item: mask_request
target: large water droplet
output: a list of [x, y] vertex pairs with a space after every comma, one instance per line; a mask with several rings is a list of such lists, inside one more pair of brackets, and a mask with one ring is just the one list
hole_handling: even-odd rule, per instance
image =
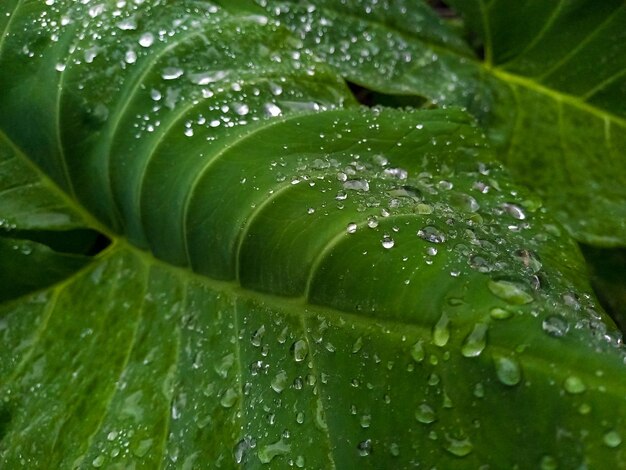
[[583, 393], [586, 389], [584, 382], [577, 376], [572, 375], [566, 378], [564, 382], [564, 388], [568, 393], [573, 394], [578, 394]]
[[302, 362], [307, 357], [308, 353], [308, 343], [304, 340], [297, 340], [292, 346], [292, 351], [296, 362]]
[[473, 449], [473, 446], [469, 438], [457, 439], [446, 435], [446, 443], [444, 447], [447, 451], [459, 457], [464, 457], [471, 453]]
[[443, 243], [446, 239], [445, 234], [435, 227], [431, 226], [427, 226], [422, 229], [418, 230], [417, 235], [421, 238], [429, 242], [434, 243]]
[[180, 77], [184, 74], [183, 70], [177, 67], [167, 67], [163, 69], [162, 74], [162, 78], [165, 80], [174, 80]]
[[143, 47], [147, 48], [151, 46], [154, 42], [154, 36], [151, 32], [147, 32], [143, 34], [142, 34], [139, 39], [139, 44]]
[[525, 286], [520, 283], [511, 281], [501, 280], [497, 281], [493, 280], [489, 280], [488, 287], [491, 292], [498, 297], [512, 304], [519, 305], [527, 304], [534, 301], [534, 299], [532, 295], [526, 291]]
[[359, 455], [363, 457], [366, 456], [370, 455], [372, 451], [372, 444], [371, 439], [367, 439], [367, 440], [362, 441], [358, 444], [357, 448]]
[[622, 438], [621, 438], [620, 434], [613, 430], [608, 432], [603, 436], [603, 441], [605, 445], [611, 448], [615, 448], [619, 446], [622, 442]]
[[425, 357], [425, 352], [423, 346], [423, 341], [419, 340], [421, 341], [416, 342], [411, 348], [411, 355], [414, 361], [419, 363], [423, 361]]
[[249, 437], [245, 437], [238, 442], [235, 446], [233, 450], [233, 455], [235, 460], [238, 464], [242, 463], [242, 462], [246, 455], [249, 450], [254, 447], [254, 443]]
[[449, 319], [446, 313], [443, 313], [433, 329], [433, 343], [437, 346], [442, 347], [446, 345], [448, 341], [450, 336], [449, 325]]
[[358, 227], [356, 223], [349, 223], [347, 226], [346, 230], [348, 234], [352, 234], [356, 232]]
[[285, 455], [291, 451], [291, 446], [283, 441], [282, 436], [281, 439], [275, 443], [263, 446], [260, 447], [257, 454], [261, 462], [264, 464], [270, 463], [274, 458], [278, 456]]
[[220, 404], [225, 408], [230, 408], [236, 404], [238, 397], [238, 392], [233, 388], [228, 388], [224, 393], [220, 400]]
[[509, 386], [514, 386], [520, 383], [522, 374], [521, 373], [521, 367], [518, 361], [512, 357], [500, 356], [494, 358], [496, 373], [499, 380], [502, 383]]
[[346, 189], [351, 190], [362, 191], [366, 192], [369, 191], [369, 181], [362, 179], [352, 179], [344, 181], [343, 186]]
[[568, 332], [569, 328], [569, 324], [566, 319], [559, 315], [552, 315], [545, 318], [542, 323], [542, 328], [544, 332], [551, 336], [556, 337], [562, 337]]
[[271, 380], [271, 387], [275, 392], [280, 393], [284, 390], [287, 385], [288, 381], [288, 376], [286, 371], [282, 370]]
[[526, 216], [522, 208], [514, 204], [508, 203], [504, 203], [503, 205], [502, 203], [502, 208], [513, 218], [518, 220], [522, 220], [526, 219]]
[[478, 357], [486, 347], [486, 334], [488, 329], [488, 325], [484, 323], [477, 323], [471, 333], [466, 337], [461, 350], [463, 357]]
[[434, 411], [432, 407], [425, 403], [420, 404], [415, 412], [415, 418], [421, 423], [426, 424], [430, 424], [436, 420], [436, 416]]
[[385, 234], [381, 242], [383, 248], [388, 249], [392, 249], [395, 244], [394, 240], [387, 234]]

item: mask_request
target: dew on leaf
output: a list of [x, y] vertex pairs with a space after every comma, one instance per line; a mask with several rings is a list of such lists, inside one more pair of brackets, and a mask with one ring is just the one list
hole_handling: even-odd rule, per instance
[[358, 227], [356, 223], [350, 223], [347, 226], [346, 231], [349, 235], [350, 234], [356, 233]]
[[280, 393], [284, 390], [287, 385], [288, 381], [288, 376], [286, 371], [282, 370], [281, 369], [271, 381], [271, 387], [275, 392]]
[[559, 315], [550, 315], [543, 320], [542, 324], [542, 328], [544, 332], [553, 337], [562, 337], [568, 332], [569, 328], [569, 324], [566, 319]]
[[420, 404], [415, 412], [415, 418], [421, 423], [425, 424], [429, 424], [435, 421], [436, 417], [435, 412], [432, 407], [425, 403]]
[[372, 453], [372, 444], [371, 439], [366, 439], [368, 440], [361, 441], [357, 446], [357, 448], [359, 455], [363, 457], [368, 456]]
[[411, 357], [412, 357], [414, 361], [419, 363], [423, 361], [425, 357], [425, 352], [423, 347], [423, 343], [421, 340], [417, 342], [411, 347]]
[[291, 450], [291, 446], [283, 441], [282, 436], [281, 439], [274, 443], [260, 447], [257, 453], [259, 459], [263, 464], [267, 464], [271, 462], [276, 457], [288, 454]]
[[446, 313], [443, 313], [438, 321], [435, 325], [433, 329], [433, 343], [437, 346], [441, 347], [445, 346], [448, 342], [450, 336], [449, 325], [449, 319]]
[[431, 226], [427, 226], [422, 229], [418, 230], [417, 235], [421, 238], [429, 242], [434, 243], [444, 243], [446, 239], [445, 234], [435, 227]]
[[491, 309], [489, 313], [490, 313], [491, 318], [498, 320], [508, 319], [512, 316], [512, 312], [508, 310], [497, 307]]
[[445, 449], [452, 454], [459, 457], [464, 457], [470, 454], [473, 450], [473, 446], [469, 438], [457, 439], [446, 435], [446, 442], [444, 446]]
[[297, 340], [292, 346], [292, 350], [295, 362], [302, 362], [307, 357], [308, 353], [308, 343], [304, 340]]
[[578, 394], [582, 393], [586, 390], [586, 386], [580, 377], [573, 375], [566, 378], [564, 382], [564, 388], [568, 393], [573, 394]]
[[486, 334], [488, 329], [488, 325], [484, 323], [477, 323], [464, 341], [461, 351], [464, 357], [476, 357], [480, 355], [485, 348], [486, 344]]
[[382, 240], [381, 243], [383, 247], [383, 248], [388, 249], [394, 248], [395, 242], [387, 233], [386, 235], [384, 235]]
[[510, 386], [514, 386], [520, 383], [522, 375], [521, 372], [521, 367], [518, 361], [512, 357], [500, 356], [494, 358], [496, 373], [499, 381], [505, 385]]
[[139, 43], [142, 47], [147, 48], [151, 46], [154, 42], [154, 36], [151, 32], [147, 32], [143, 34], [142, 34], [139, 39]]
[[531, 303], [534, 299], [532, 295], [526, 291], [525, 286], [517, 282], [502, 280], [497, 281], [495, 280], [489, 280], [488, 285], [489, 290], [495, 295], [511, 304], [520, 305]]
[[622, 441], [622, 439], [619, 433], [613, 430], [608, 432], [603, 436], [603, 441], [606, 446], [611, 448], [615, 448], [621, 445]]

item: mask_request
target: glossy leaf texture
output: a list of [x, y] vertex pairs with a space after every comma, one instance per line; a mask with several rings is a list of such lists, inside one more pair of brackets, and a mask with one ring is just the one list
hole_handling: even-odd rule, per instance
[[[0, 247], [18, 246], [9, 262], [26, 264], [36, 249], [40, 268], [60, 273], [48, 284], [39, 282], [0, 304], [0, 461], [5, 468], [304, 468], [521, 467], [554, 466], [616, 468], [624, 465], [622, 440], [626, 433], [624, 353], [618, 331], [592, 298], [578, 249], [531, 192], [511, 182], [468, 115], [458, 109], [409, 111], [358, 108], [342, 79], [285, 29], [261, 13], [230, 14], [206, 2], [128, 3], [124, 2], [22, 1], [2, 3], [0, 53], [0, 82], [0, 218], [3, 230]], [[90, 229], [106, 234], [113, 244], [94, 257], [65, 256], [53, 247], [51, 234], [87, 233]]]
[[453, 104], [466, 107], [485, 127], [498, 155], [517, 179], [540, 193], [569, 232], [580, 241], [600, 246], [624, 246], [626, 242], [626, 108], [626, 56], [623, 52], [626, 41], [626, 7], [622, 0], [592, 1], [493, 0], [447, 1], [465, 17], [467, 35], [477, 37], [484, 49], [484, 61], [458, 38], [457, 28], [448, 28], [424, 2], [407, 0], [393, 1], [330, 0], [308, 3], [293, 1], [251, 1], [233, 3], [252, 11], [261, 5], [295, 33], [304, 43], [351, 81], [382, 93], [424, 96], [436, 104]]

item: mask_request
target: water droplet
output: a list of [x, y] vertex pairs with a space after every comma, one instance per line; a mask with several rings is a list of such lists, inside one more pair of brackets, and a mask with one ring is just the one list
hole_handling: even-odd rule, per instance
[[264, 325], [263, 325], [257, 329], [253, 334], [251, 338], [251, 344], [256, 347], [257, 347], [261, 346], [263, 337], [265, 333], [266, 330]]
[[578, 394], [583, 393], [586, 389], [584, 382], [577, 376], [572, 375], [566, 378], [564, 382], [564, 389], [569, 393], [574, 394]]
[[433, 343], [437, 346], [442, 347], [446, 345], [448, 341], [450, 336], [449, 325], [449, 319], [446, 313], [443, 313], [433, 329]]
[[526, 216], [522, 208], [514, 204], [508, 203], [504, 203], [501, 207], [512, 217], [517, 220], [522, 220], [526, 219]]
[[363, 415], [362, 415], [360, 419], [360, 424], [362, 428], [369, 428], [371, 423], [371, 415], [367, 414]]
[[99, 456], [95, 458], [92, 462], [92, 466], [96, 468], [100, 468], [104, 463], [105, 460], [103, 455], [99, 455]]
[[545, 318], [542, 323], [542, 328], [544, 332], [553, 337], [562, 337], [568, 332], [569, 328], [569, 324], [566, 319], [559, 315], [552, 315]]
[[411, 355], [414, 361], [419, 363], [423, 361], [425, 357], [425, 352], [423, 347], [423, 343], [421, 340], [417, 342], [411, 347]]
[[523, 265], [530, 269], [534, 274], [541, 270], [542, 264], [539, 260], [537, 255], [532, 251], [523, 249], [525, 250], [518, 250], [514, 253], [516, 258], [517, 258], [521, 261]]
[[245, 437], [238, 442], [235, 446], [233, 450], [233, 455], [235, 460], [238, 464], [242, 463], [242, 462], [246, 455], [249, 450], [254, 447], [254, 443], [249, 437]]
[[482, 383], [477, 383], [474, 388], [473, 394], [478, 398], [483, 398], [484, 396], [484, 387]]
[[291, 451], [291, 446], [283, 441], [282, 436], [280, 440], [272, 444], [261, 446], [257, 454], [261, 462], [264, 464], [270, 463], [275, 457], [285, 455]]
[[415, 412], [415, 418], [421, 423], [426, 424], [430, 424], [436, 420], [436, 416], [434, 411], [432, 407], [425, 403], [420, 404]]
[[271, 386], [274, 391], [278, 393], [281, 393], [287, 385], [288, 381], [287, 371], [282, 370], [271, 380]]
[[578, 410], [581, 415], [585, 415], [589, 414], [591, 410], [591, 406], [589, 404], [585, 403], [584, 403], [579, 406]]
[[621, 438], [620, 434], [613, 430], [608, 432], [603, 436], [603, 441], [605, 445], [611, 448], [615, 448], [619, 446], [622, 442], [622, 438]]
[[490, 310], [490, 314], [491, 318], [498, 320], [508, 319], [512, 316], [512, 312], [508, 310], [496, 307]]
[[367, 221], [367, 224], [369, 228], [374, 229], [378, 227], [378, 221], [376, 217], [372, 216], [370, 216]]
[[431, 226], [427, 226], [422, 229], [418, 230], [417, 235], [421, 238], [429, 242], [434, 243], [441, 243], [445, 242], [446, 238], [443, 232], [435, 227]]
[[63, 72], [66, 68], [66, 64], [62, 63], [57, 63], [55, 67], [55, 69], [59, 72]]
[[369, 191], [369, 181], [362, 179], [351, 179], [343, 182], [343, 188], [350, 190], [363, 191], [365, 192]]
[[164, 80], [173, 80], [177, 79], [183, 75], [184, 71], [181, 69], [177, 67], [168, 67], [164, 68], [161, 75]]
[[360, 351], [362, 347], [362, 337], [359, 337], [354, 343], [352, 347], [352, 353], [354, 354]]
[[466, 337], [461, 350], [463, 356], [468, 358], [479, 356], [485, 348], [486, 344], [486, 334], [488, 329], [488, 325], [484, 323], [477, 323], [471, 333]]
[[154, 36], [152, 33], [148, 32], [143, 34], [142, 34], [139, 39], [139, 44], [143, 47], [147, 48], [151, 46], [154, 42]]
[[265, 114], [270, 117], [276, 117], [281, 115], [282, 111], [280, 107], [273, 103], [266, 103], [264, 106]]
[[540, 470], [556, 470], [558, 467], [556, 459], [552, 456], [546, 455], [541, 459], [540, 466]]
[[356, 232], [358, 227], [356, 223], [349, 223], [346, 229], [347, 233], [352, 234]]
[[381, 242], [384, 249], [390, 249], [394, 247], [395, 243], [393, 239], [387, 234], [385, 234]]
[[295, 362], [302, 362], [307, 357], [308, 353], [308, 343], [304, 340], [297, 340], [292, 346], [292, 350], [294, 357]]
[[367, 440], [362, 441], [358, 444], [357, 448], [359, 455], [363, 457], [366, 456], [370, 455], [372, 451], [372, 444], [371, 439], [367, 439]]
[[118, 432], [114, 431], [112, 431], [107, 434], [107, 440], [112, 441], [113, 441], [117, 438], [118, 434]]
[[526, 304], [533, 302], [534, 298], [530, 293], [526, 292], [525, 287], [521, 284], [516, 282], [503, 280], [497, 281], [493, 280], [489, 280], [488, 285], [489, 290], [495, 295], [511, 304], [520, 305]]
[[450, 453], [459, 457], [464, 457], [471, 453], [473, 449], [473, 446], [469, 438], [457, 439], [450, 436], [446, 434], [446, 443], [443, 447]]
[[389, 449], [392, 456], [396, 457], [400, 455], [400, 451], [399, 446], [397, 443], [391, 443]]
[[220, 404], [225, 408], [230, 408], [236, 404], [238, 397], [238, 392], [234, 388], [230, 388], [225, 391], [220, 400]]
[[450, 201], [451, 205], [461, 210], [468, 212], [475, 212], [479, 210], [480, 206], [476, 199], [468, 194], [457, 192], [450, 195]]
[[518, 361], [511, 357], [500, 356], [494, 358], [497, 376], [500, 382], [505, 385], [514, 386], [521, 382], [521, 368]]

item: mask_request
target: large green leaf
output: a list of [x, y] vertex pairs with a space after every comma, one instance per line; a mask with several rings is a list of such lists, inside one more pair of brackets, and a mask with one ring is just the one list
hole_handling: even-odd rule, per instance
[[[63, 268], [52, 282], [23, 287], [36, 290], [0, 303], [0, 461], [5, 468], [231, 468], [235, 467], [382, 468], [565, 467], [616, 468], [625, 464], [621, 441], [626, 432], [624, 353], [616, 329], [591, 296], [581, 255], [533, 194], [511, 182], [469, 117], [460, 110], [401, 111], [357, 108], [344, 83], [286, 31], [259, 14], [229, 15], [204, 2], [125, 3], [21, 0], [2, 3], [0, 19], [0, 78], [0, 213], [5, 239], [20, 246], [35, 242], [42, 269]], [[50, 233], [84, 233], [98, 229], [113, 241], [110, 247], [79, 265], [53, 250]], [[18, 249], [24, 263], [32, 254]]]
[[[413, 0], [366, 2], [359, 0], [327, 0], [306, 4], [300, 1], [258, 1], [302, 39], [304, 43], [354, 82], [384, 93], [425, 96], [435, 103], [460, 105], [468, 108], [485, 126], [501, 160], [506, 163], [518, 180], [532, 187], [544, 197], [562, 223], [579, 240], [598, 245], [626, 245], [626, 106], [626, 53], [626, 6], [622, 0], [596, 1], [569, 0], [548, 2], [541, 0], [450, 0], [467, 21], [467, 29], [478, 36], [484, 45], [485, 60], [478, 59], [462, 45], [453, 29], [447, 30], [424, 3]], [[252, 10], [255, 2], [237, 2]]]

